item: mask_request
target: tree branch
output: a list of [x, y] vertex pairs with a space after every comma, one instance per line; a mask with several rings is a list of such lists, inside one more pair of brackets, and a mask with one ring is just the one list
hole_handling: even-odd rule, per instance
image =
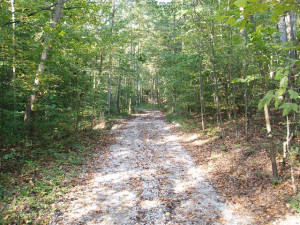
[[[56, 3], [53, 4], [49, 6], [40, 8], [37, 10], [28, 14], [25, 16], [23, 17], [27, 18], [35, 15], [43, 11], [52, 11], [52, 7], [56, 6], [58, 4]], [[4, 28], [4, 27], [14, 23], [21, 23], [21, 20], [19, 19], [14, 21], [9, 21], [5, 23], [2, 25], [1, 25], [0, 29]], [[64, 10], [69, 10], [81, 8], [83, 7], [79, 6], [74, 6], [72, 7], [65, 7]], [[95, 2], [91, 2], [90, 4], [97, 3]]]
[[[46, 11], [51, 10], [52, 7], [57, 5], [57, 3], [55, 3], [49, 6], [45, 7], [43, 7], [41, 8], [36, 11], [30, 13], [25, 16], [27, 18], [35, 15], [42, 11]], [[5, 23], [1, 26], [1, 29], [6, 26], [14, 23], [20, 23], [21, 21], [19, 18], [17, 21], [16, 19], [13, 23], [13, 21], [9, 21]]]

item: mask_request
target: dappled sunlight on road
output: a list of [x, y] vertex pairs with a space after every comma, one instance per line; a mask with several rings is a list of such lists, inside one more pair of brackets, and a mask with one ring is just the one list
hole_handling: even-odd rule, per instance
[[195, 165], [188, 153], [182, 149], [178, 141], [179, 137], [171, 133], [171, 125], [163, 121], [161, 112], [149, 110], [129, 121], [120, 132], [116, 131], [116, 143], [110, 147], [109, 153], [97, 160], [101, 167], [87, 186], [82, 187], [79, 193], [70, 193], [70, 201], [65, 211], [57, 220], [65, 224], [208, 224], [217, 224], [225, 222], [229, 224], [247, 224], [243, 219], [237, 216], [206, 180], [202, 168]]

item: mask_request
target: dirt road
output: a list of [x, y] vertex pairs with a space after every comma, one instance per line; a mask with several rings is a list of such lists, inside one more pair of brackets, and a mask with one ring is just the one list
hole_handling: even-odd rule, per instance
[[163, 115], [160, 111], [142, 110], [142, 112], [124, 124], [122, 128], [114, 129], [112, 132], [116, 139], [115, 144], [110, 147], [108, 154], [99, 156], [98, 162], [101, 166], [90, 183], [75, 193], [70, 193], [69, 200], [63, 211], [56, 220], [56, 224], [173, 224], [248, 224], [246, 219], [236, 213], [205, 179], [205, 175], [201, 168], [196, 166], [190, 156], [181, 146], [178, 141], [178, 137], [171, 131], [172, 125], [164, 121]]

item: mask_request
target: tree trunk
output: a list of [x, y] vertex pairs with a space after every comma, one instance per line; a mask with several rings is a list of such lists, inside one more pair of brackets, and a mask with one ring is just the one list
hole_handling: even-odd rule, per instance
[[128, 113], [131, 114], [132, 110], [132, 95], [130, 91], [129, 98], [128, 109]]
[[[249, 125], [248, 110], [248, 84], [249, 83], [245, 82], [245, 90], [244, 94], [245, 108], [245, 138], [247, 142], [249, 139], [248, 131], [249, 129]], [[247, 69], [246, 70], [247, 72]]]
[[[111, 93], [112, 85], [113, 67], [113, 54], [110, 52], [109, 62], [110, 66], [109, 73], [108, 90], [108, 116], [110, 116], [111, 112]], [[111, 27], [111, 39], [112, 37], [111, 44], [111, 50], [112, 52], [113, 45], [114, 45], [113, 36], [114, 22], [115, 8], [115, 4], [114, 0], [112, 0], [112, 10]]]
[[150, 86], [151, 84], [150, 98], [150, 103], [153, 109], [153, 78], [151, 79], [151, 83]]
[[287, 33], [286, 28], [285, 15], [283, 15], [280, 17], [280, 21], [278, 22], [279, 34], [280, 41], [283, 43], [286, 43], [287, 41]]
[[198, 49], [199, 71], [199, 79], [200, 99], [201, 115], [201, 120], [202, 130], [205, 130], [205, 108], [204, 99], [203, 90], [202, 73], [202, 61], [201, 57], [200, 50], [201, 49], [199, 37], [198, 38]]
[[139, 103], [139, 74], [137, 74], [137, 78], [136, 89], [136, 109], [138, 107]]
[[[47, 54], [50, 47], [50, 41], [54, 38], [46, 34], [46, 44], [43, 50], [41, 55], [41, 59], [40, 63], [38, 67], [38, 71], [36, 75], [34, 83], [33, 94], [30, 96], [26, 111], [24, 118], [25, 122], [29, 121], [32, 117], [32, 116], [34, 109], [34, 105], [36, 102], [37, 97], [35, 92], [36, 88], [39, 84], [39, 75], [43, 73], [44, 71], [44, 65], [47, 58]], [[58, 4], [57, 4], [53, 19], [51, 25], [50, 24], [51, 29], [54, 29], [56, 25], [60, 20], [62, 16], [65, 2], [65, 0], [58, 0]]]
[[16, 125], [15, 111], [16, 113], [16, 96], [15, 81], [16, 77], [15, 56], [15, 50], [16, 52], [15, 45], [15, 5], [14, 0], [11, 0], [11, 5], [12, 23], [12, 37], [13, 55], [13, 63], [12, 67], [13, 79], [13, 119], [14, 129]]
[[232, 100], [233, 114], [233, 118], [235, 122], [236, 128], [237, 131], [238, 129], [237, 118], [236, 101], [236, 92], [234, 86], [234, 84], [231, 84], [231, 83], [233, 79], [233, 61], [232, 63], [233, 51], [232, 34], [232, 29], [230, 29], [230, 55], [229, 78], [230, 78], [229, 87], [230, 94], [232, 97], [231, 102]]
[[295, 181], [294, 168], [294, 163], [295, 159], [293, 159], [293, 155], [291, 151], [290, 150], [290, 143], [293, 137], [293, 133], [290, 132], [290, 121], [288, 116], [286, 116], [287, 124], [287, 131], [286, 142], [284, 142], [284, 146], [287, 153], [288, 151], [289, 156], [289, 160], [291, 176], [293, 192], [295, 195], [297, 192], [297, 186]]
[[[290, 41], [295, 47], [297, 43], [296, 33], [297, 35], [296, 26], [297, 21], [297, 16], [296, 12], [287, 11], [284, 15], [281, 15], [279, 23], [278, 22], [279, 36], [280, 40], [285, 47], [286, 41]], [[290, 131], [290, 120], [288, 116], [286, 116], [287, 124], [287, 133], [286, 140], [283, 144], [283, 167], [285, 166], [287, 158], [289, 160], [291, 175], [292, 184], [294, 193], [298, 192], [297, 191], [297, 187], [295, 183], [294, 168], [294, 162], [292, 158], [292, 154], [290, 150], [290, 142], [293, 136], [293, 132]], [[289, 64], [288, 87], [289, 91], [293, 89], [294, 84], [293, 84], [296, 79], [293, 82], [292, 74], [292, 70], [291, 65], [287, 59], [284, 64]], [[293, 48], [287, 53], [287, 58], [293, 59], [297, 59], [297, 50]], [[287, 99], [288, 102], [290, 102], [290, 99]]]
[[110, 54], [109, 62], [110, 66], [109, 73], [108, 88], [108, 116], [110, 116], [111, 112], [111, 97], [112, 81], [113, 66], [112, 59], [112, 54]]
[[211, 44], [212, 58], [211, 62], [213, 67], [213, 72], [215, 87], [215, 95], [217, 106], [217, 114], [219, 119], [219, 123], [221, 130], [221, 137], [222, 137], [226, 136], [224, 134], [223, 125], [222, 116], [220, 111], [219, 94], [218, 80], [217, 77], [216, 70], [215, 53], [215, 48], [214, 50], [215, 45], [214, 40], [215, 36], [214, 29], [214, 22], [212, 22], [211, 39]]
[[273, 179], [274, 181], [278, 180], [278, 173], [276, 159], [275, 153], [276, 155], [275, 147], [275, 143], [274, 145], [273, 138], [271, 132], [271, 128], [269, 112], [267, 104], [265, 104], [264, 106], [265, 122], [266, 120], [267, 135], [269, 146], [270, 157], [272, 166]]
[[121, 109], [120, 104], [121, 90], [122, 75], [120, 73], [119, 77], [118, 86], [117, 101], [117, 110], [120, 115]]
[[[201, 50], [201, 44], [199, 36], [197, 38], [198, 43], [196, 44], [197, 46], [198, 53], [199, 77], [199, 92], [200, 98], [201, 116], [201, 120], [202, 130], [205, 130], [205, 104], [203, 90], [202, 72], [202, 62], [200, 50]], [[197, 13], [196, 12], [196, 2], [193, 0], [193, 12], [194, 10], [193, 19], [195, 23], [196, 21], [196, 19], [195, 18]], [[198, 25], [198, 31], [200, 34], [200, 28]], [[198, 6], [198, 1], [197, 4]]]
[[160, 100], [159, 97], [160, 99], [159, 92], [160, 94], [159, 89], [159, 81], [157, 76], [156, 79], [156, 92], [157, 106], [158, 110], [160, 107]]
[[143, 79], [140, 86], [140, 103], [144, 103], [143, 92]]
[[[245, 138], [247, 142], [249, 138], [248, 135], [248, 127], [249, 123], [248, 114], [248, 83], [249, 82], [245, 81], [244, 86], [244, 95], [245, 113]], [[246, 81], [247, 77], [248, 70], [247, 53], [246, 45], [247, 41], [247, 34], [244, 28], [242, 31], [241, 29], [241, 35], [243, 39], [244, 37], [244, 43], [243, 47], [245, 52], [244, 51], [245, 56], [243, 60], [243, 77]]]

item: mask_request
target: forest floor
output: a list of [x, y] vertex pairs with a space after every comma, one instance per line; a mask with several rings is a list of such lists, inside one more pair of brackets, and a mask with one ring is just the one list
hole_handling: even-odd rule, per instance
[[292, 194], [290, 180], [287, 175], [289, 171], [281, 171], [281, 182], [276, 185], [272, 184], [270, 163], [259, 132], [247, 142], [242, 138], [234, 138], [227, 125], [227, 138], [221, 139], [213, 134], [207, 135], [195, 130], [188, 132], [180, 128], [180, 124], [166, 122], [166, 117], [162, 112], [153, 110], [140, 110], [140, 114], [135, 114], [131, 118], [113, 126], [111, 132], [110, 146], [106, 150], [96, 151], [92, 165], [86, 165], [90, 168], [81, 176], [84, 182], [79, 182], [57, 201], [52, 224], [283, 224], [292, 225], [300, 224], [300, 218], [289, 204]]
[[[294, 195], [292, 185], [289, 166], [282, 167], [282, 158], [277, 157], [277, 162], [280, 178], [275, 184], [272, 180], [272, 172], [265, 135], [264, 122], [263, 118], [257, 116], [251, 120], [251, 125], [249, 131], [249, 139], [246, 141], [243, 127], [244, 121], [238, 121], [236, 124], [229, 121], [224, 124], [224, 128], [226, 132], [226, 138], [219, 138], [220, 129], [216, 126], [211, 126], [207, 128], [205, 132], [201, 132], [201, 120], [196, 115], [189, 118], [171, 115], [168, 120], [178, 125], [172, 130], [179, 136], [180, 145], [191, 155], [194, 160], [196, 165], [201, 166], [205, 171], [207, 179], [218, 192], [225, 198], [228, 203], [232, 204], [242, 212], [246, 212], [250, 217], [253, 224], [267, 224], [300, 225], [300, 192]], [[274, 130], [276, 147], [275, 151], [281, 154], [283, 140], [280, 138], [285, 130], [284, 126], [280, 125], [280, 121], [273, 121], [272, 126]], [[296, 184], [300, 190], [300, 168], [295, 165], [294, 170], [296, 180]], [[299, 144], [299, 139], [296, 138], [293, 144]], [[274, 116], [276, 119], [281, 117]]]
[[95, 168], [93, 174], [86, 174], [90, 179], [82, 185], [75, 187], [59, 200], [58, 206], [61, 210], [55, 212], [53, 224], [252, 224], [252, 220], [232, 204], [227, 203], [224, 197], [216, 191], [207, 179], [206, 172], [202, 166], [198, 166], [188, 152], [180, 145], [180, 137], [173, 132], [174, 124], [166, 122], [162, 112], [153, 110], [143, 110], [139, 114], [119, 125], [113, 127], [111, 133], [114, 138], [114, 142], [105, 153], [101, 152], [95, 155]]

